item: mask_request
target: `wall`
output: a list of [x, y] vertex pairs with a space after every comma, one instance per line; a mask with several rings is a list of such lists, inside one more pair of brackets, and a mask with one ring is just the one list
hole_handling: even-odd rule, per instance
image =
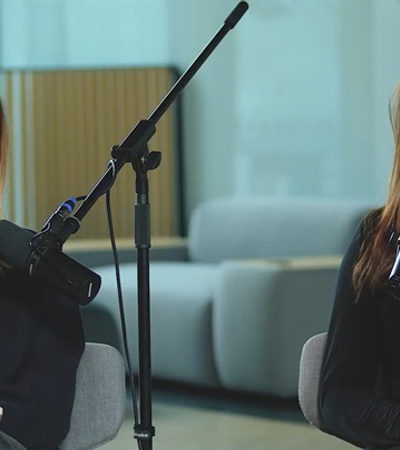
[[339, 41], [340, 1], [265, 1], [256, 1], [238, 33], [238, 78], [240, 82], [238, 93], [238, 112], [236, 116], [238, 135], [238, 146], [236, 156], [236, 182], [235, 189], [238, 194], [245, 194], [270, 192], [276, 195], [341, 195], [341, 189], [339, 180], [341, 174], [340, 147], [341, 106], [340, 99], [340, 45]]
[[[238, 27], [232, 30], [210, 56], [186, 88], [183, 94], [184, 103], [185, 143], [185, 174], [187, 204], [187, 216], [195, 205], [204, 200], [220, 196], [232, 196], [234, 189], [234, 161], [236, 150], [236, 138], [235, 134], [237, 90], [238, 86], [236, 66], [236, 48]], [[169, 2], [168, 17], [170, 28], [171, 62], [179, 68], [181, 72], [185, 71], [208, 42], [220, 28], [236, 3], [231, 0], [203, 0], [194, 7], [192, 2], [184, 0], [173, 0]]]
[[[392, 149], [387, 103], [400, 74], [400, 63], [396, 57], [399, 37], [400, 1], [392, 0], [250, 0], [250, 9], [239, 24], [225, 39], [186, 88], [184, 94], [185, 144], [185, 172], [188, 213], [201, 201], [224, 195], [272, 194], [282, 196], [304, 195], [334, 197], [354, 197], [384, 202], [387, 175], [391, 164]], [[3, 66], [87, 66], [158, 64], [173, 64], [184, 71], [221, 25], [237, 1], [231, 0], [193, 2], [178, 0], [0, 0], [1, 13], [0, 34], [0, 61]]]
[[46, 67], [132, 65], [165, 64], [169, 62], [165, 0], [0, 0], [1, 24], [1, 66], [6, 67]]
[[374, 38], [372, 44], [372, 56], [373, 60], [370, 69], [373, 74], [373, 105], [374, 117], [372, 134], [373, 144], [373, 154], [372, 159], [374, 167], [374, 177], [371, 181], [377, 193], [386, 188], [386, 182], [390, 169], [393, 152], [393, 142], [388, 114], [390, 98], [400, 80], [400, 59], [397, 55], [397, 45], [400, 39], [399, 21], [400, 17], [400, 0], [390, 0], [385, 2], [373, 1], [372, 6], [372, 31]]

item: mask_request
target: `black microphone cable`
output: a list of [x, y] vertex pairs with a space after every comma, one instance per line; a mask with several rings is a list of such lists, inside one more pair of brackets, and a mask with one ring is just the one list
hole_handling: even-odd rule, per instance
[[[116, 176], [115, 159], [110, 159], [107, 166], [112, 170], [111, 179], [109, 185], [106, 187], [101, 195], [106, 194], [106, 205], [108, 225], [109, 235], [114, 261], [117, 292], [119, 310], [123, 343], [124, 350], [128, 373], [129, 384], [132, 396], [132, 405], [134, 425], [134, 430], [139, 424], [138, 397], [134, 373], [132, 367], [128, 341], [125, 310], [123, 298], [121, 277], [119, 260], [112, 215], [111, 204], [111, 188], [116, 180]], [[139, 450], [142, 450], [142, 442], [137, 440]]]
[[[108, 162], [108, 166], [111, 170], [111, 179], [109, 184], [105, 188], [101, 195], [106, 194], [106, 205], [109, 235], [114, 260], [119, 308], [123, 344], [129, 379], [129, 384], [132, 395], [132, 402], [134, 422], [134, 429], [138, 426], [139, 422], [138, 401], [138, 397], [133, 369], [129, 349], [127, 333], [126, 318], [123, 299], [119, 260], [112, 215], [111, 206], [110, 191], [116, 179], [115, 161], [112, 159]], [[75, 198], [72, 197], [61, 203], [56, 210], [52, 213], [43, 226], [41, 230], [33, 236], [32, 242], [42, 241], [49, 245], [57, 245], [57, 238], [61, 229], [63, 222], [72, 212], [77, 202], [85, 200], [87, 196], [79, 196]], [[140, 440], [137, 440], [139, 450], [142, 450], [142, 444]]]
[[[120, 318], [123, 344], [128, 373], [129, 384], [132, 395], [132, 403], [134, 422], [134, 428], [138, 427], [139, 421], [138, 402], [138, 398], [134, 374], [131, 361], [128, 342], [126, 320], [125, 309], [123, 299], [119, 260], [112, 215], [111, 207], [110, 190], [114, 183], [116, 178], [116, 174], [114, 160], [111, 159], [108, 164], [109, 168], [114, 169], [112, 172], [112, 179], [101, 195], [106, 194], [106, 205], [108, 225], [109, 235], [113, 256], [115, 268], [118, 301]], [[72, 211], [77, 201], [81, 201], [85, 200], [86, 196], [80, 196], [75, 198], [71, 198], [60, 204], [43, 226], [41, 231], [35, 235], [36, 240], [41, 238], [45, 241], [51, 239], [51, 233], [50, 229], [54, 221], [54, 236], [56, 236], [60, 229], [59, 218], [63, 216], [67, 217]], [[138, 449], [142, 450], [142, 443], [138, 439]]]
[[[115, 236], [111, 207], [110, 190], [108, 189], [106, 193], [106, 201], [108, 225], [110, 241], [114, 260], [117, 289], [118, 302], [122, 332], [123, 343], [128, 372], [130, 389], [132, 394], [132, 403], [134, 423], [134, 429], [139, 425], [138, 398], [135, 379], [132, 366], [129, 349], [127, 334], [126, 320], [122, 289], [119, 259]], [[142, 450], [142, 441], [137, 440], [139, 450]]]

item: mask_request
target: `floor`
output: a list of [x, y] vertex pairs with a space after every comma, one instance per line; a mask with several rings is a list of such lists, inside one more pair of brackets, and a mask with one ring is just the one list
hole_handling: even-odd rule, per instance
[[[295, 400], [285, 401], [228, 394], [224, 393], [195, 390], [176, 386], [158, 386], [153, 391], [153, 424], [156, 429], [156, 435], [153, 440], [153, 450], [273, 450], [345, 450], [356, 449], [352, 446], [323, 433], [309, 425], [305, 420]], [[128, 410], [126, 419], [116, 439], [101, 448], [103, 450], [126, 450], [139, 448], [132, 436], [133, 421], [132, 415]], [[127, 403], [132, 410], [131, 402]]]

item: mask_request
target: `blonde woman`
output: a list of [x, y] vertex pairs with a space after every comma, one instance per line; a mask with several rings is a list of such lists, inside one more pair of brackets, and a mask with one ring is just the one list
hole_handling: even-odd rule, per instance
[[320, 410], [325, 422], [339, 436], [359, 447], [371, 450], [386, 449], [400, 449], [400, 289], [389, 289], [388, 279], [396, 257], [398, 234], [400, 230], [400, 89], [393, 98], [391, 114], [395, 151], [387, 201], [381, 209], [371, 212], [362, 222], [353, 239], [343, 260], [338, 279], [336, 297], [331, 319], [321, 379], [320, 394]]

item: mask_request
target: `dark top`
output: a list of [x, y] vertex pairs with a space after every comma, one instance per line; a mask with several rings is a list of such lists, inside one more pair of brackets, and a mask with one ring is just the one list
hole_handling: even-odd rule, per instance
[[[325, 423], [340, 437], [362, 448], [377, 449], [400, 448], [400, 301], [393, 298], [387, 290], [382, 290], [377, 296], [365, 291], [356, 303], [351, 280], [352, 267], [357, 259], [361, 244], [364, 239], [364, 224], [360, 225], [344, 257], [338, 276], [336, 296], [328, 335], [324, 361], [321, 376], [320, 397], [320, 411]], [[393, 258], [395, 258], [395, 249], [393, 245]]]
[[70, 417], [75, 391], [76, 372], [85, 344], [79, 307], [76, 303], [50, 289], [40, 287], [24, 276], [15, 274], [0, 277], [0, 405], [5, 410], [0, 424], [0, 430], [14, 438], [30, 450], [52, 450], [58, 447], [69, 431]]

